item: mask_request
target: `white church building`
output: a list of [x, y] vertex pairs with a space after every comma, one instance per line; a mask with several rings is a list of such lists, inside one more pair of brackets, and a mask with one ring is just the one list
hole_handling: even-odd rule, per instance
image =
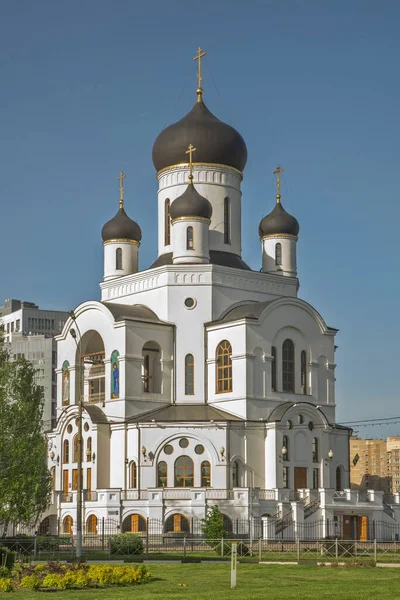
[[242, 185], [248, 150], [240, 133], [214, 116], [204, 102], [200, 76], [196, 103], [187, 115], [161, 132], [152, 146], [158, 185], [158, 258], [147, 270], [137, 270], [142, 233], [139, 225], [127, 215], [123, 194], [123, 172], [120, 176], [120, 205], [117, 214], [103, 226], [104, 273], [100, 301], [88, 300], [75, 309], [58, 338], [57, 393], [57, 426], [49, 435], [49, 463], [54, 479], [53, 502], [45, 516], [47, 523], [58, 520], [64, 533], [76, 531], [76, 517], [78, 405], [83, 401], [83, 531], [96, 532], [101, 519], [114, 518], [122, 531], [144, 532], [149, 521], [156, 518], [167, 532], [191, 532], [191, 522], [204, 518], [210, 505], [218, 505], [232, 534], [238, 521], [256, 519], [263, 521], [265, 536], [302, 523], [325, 519], [342, 526], [356, 517], [358, 532], [374, 514], [392, 520], [395, 508], [383, 512], [383, 497], [372, 490], [364, 500], [349, 487], [349, 438], [351, 430], [335, 423], [335, 330], [328, 325], [317, 309], [298, 297], [299, 284], [296, 260], [299, 222], [284, 209], [280, 191], [281, 167], [276, 168], [277, 192], [271, 211], [257, 224], [260, 241], [260, 270], [253, 271], [243, 260], [241, 231]]

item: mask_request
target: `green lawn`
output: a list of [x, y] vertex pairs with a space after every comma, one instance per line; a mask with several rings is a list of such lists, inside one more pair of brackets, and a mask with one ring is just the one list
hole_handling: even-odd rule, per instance
[[[43, 600], [47, 599], [68, 600], [126, 600], [173, 600], [179, 598], [183, 600], [239, 600], [247, 599], [256, 600], [297, 600], [301, 599], [314, 600], [338, 598], [352, 600], [363, 599], [377, 595], [384, 598], [400, 599], [400, 568], [365, 568], [351, 569], [307, 566], [256, 565], [238, 564], [238, 584], [235, 590], [230, 590], [230, 564], [156, 564], [148, 566], [154, 579], [149, 583], [138, 587], [56, 592], [17, 592], [9, 595], [11, 600]], [[9, 598], [4, 593], [1, 598]], [[179, 587], [184, 583], [188, 587]]]

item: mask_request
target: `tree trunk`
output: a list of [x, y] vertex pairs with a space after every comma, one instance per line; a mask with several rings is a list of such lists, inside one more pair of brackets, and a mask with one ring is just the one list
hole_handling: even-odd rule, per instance
[[10, 518], [6, 518], [5, 522], [4, 520], [2, 536], [0, 537], [5, 538], [7, 535], [8, 527], [10, 522]]

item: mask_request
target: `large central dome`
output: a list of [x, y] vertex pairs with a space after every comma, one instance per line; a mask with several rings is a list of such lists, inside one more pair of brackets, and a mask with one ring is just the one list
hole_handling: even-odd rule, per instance
[[199, 100], [188, 114], [176, 123], [169, 126], [162, 131], [155, 141], [152, 152], [153, 162], [157, 171], [183, 162], [185, 150], [191, 144], [197, 148], [194, 157], [194, 163], [211, 163], [231, 166], [243, 172], [247, 161], [247, 149], [244, 139], [233, 127], [221, 121], [210, 112], [202, 100]]

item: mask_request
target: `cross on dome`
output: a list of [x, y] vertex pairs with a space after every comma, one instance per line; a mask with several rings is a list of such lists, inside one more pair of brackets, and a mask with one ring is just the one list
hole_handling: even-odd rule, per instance
[[280, 202], [281, 196], [280, 192], [281, 186], [281, 173], [285, 172], [284, 171], [280, 166], [279, 164], [276, 169], [273, 173], [273, 174], [277, 176], [276, 184], [278, 192], [277, 193], [277, 197], [276, 195], [277, 202]]
[[192, 158], [193, 152], [195, 152], [197, 149], [191, 144], [189, 144], [188, 149], [188, 150], [184, 153], [189, 154], [189, 182], [192, 183], [193, 183], [193, 156]]
[[198, 103], [202, 101], [202, 96], [203, 92], [202, 85], [201, 85], [203, 80], [201, 72], [201, 60], [206, 54], [206, 52], [200, 47], [198, 47], [197, 54], [193, 59], [193, 60], [198, 61], [198, 72], [197, 76], [198, 80], [197, 99]]
[[123, 171], [121, 171], [119, 176], [117, 179], [120, 183], [119, 187], [120, 195], [120, 201], [119, 199], [120, 208], [123, 208], [124, 204], [123, 196], [124, 194], [123, 180], [127, 177], [126, 176]]

